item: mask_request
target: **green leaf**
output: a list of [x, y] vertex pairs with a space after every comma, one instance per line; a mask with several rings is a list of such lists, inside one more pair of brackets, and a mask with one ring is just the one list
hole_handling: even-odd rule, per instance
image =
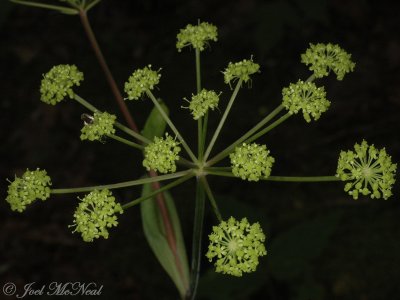
[[[156, 107], [154, 107], [149, 115], [147, 119], [143, 130], [142, 131], [142, 135], [151, 140], [153, 140], [155, 136], [159, 137], [163, 135], [167, 125], [164, 119]], [[159, 100], [161, 106], [168, 116], [169, 111], [166, 105], [160, 100]]]
[[[176, 244], [176, 256], [172, 251], [168, 243], [166, 236], [166, 232], [159, 208], [154, 197], [141, 203], [141, 211], [144, 234], [151, 248], [158, 260], [175, 284], [182, 298], [183, 298], [187, 292], [189, 284], [189, 274], [188, 261], [179, 218], [175, 207], [173, 198], [169, 192], [164, 192], [165, 205], [173, 228]], [[166, 128], [166, 123], [164, 119], [155, 107], [148, 116], [142, 135], [151, 140], [156, 136], [162, 136]], [[152, 192], [152, 188], [150, 184], [143, 185], [142, 196], [147, 195]], [[164, 103], [160, 103], [165, 112], [168, 114], [168, 108]]]
[[[169, 246], [166, 236], [166, 232], [160, 211], [156, 202], [156, 198], [151, 198], [141, 203], [141, 213], [144, 233], [151, 248], [158, 260], [175, 284], [182, 298], [183, 298], [187, 292], [189, 283], [189, 272], [187, 256], [179, 219], [173, 199], [169, 192], [164, 192], [165, 203], [172, 225], [176, 242], [176, 256], [174, 254]], [[142, 196], [144, 196], [152, 192], [152, 189], [150, 184], [143, 185]]]
[[313, 220], [305, 222], [296, 226], [281, 234], [273, 240], [268, 250], [269, 267], [272, 275], [279, 280], [295, 280], [305, 274], [310, 272], [312, 260], [319, 257], [328, 244], [330, 236], [333, 234], [340, 219], [341, 213], [332, 213], [328, 215], [321, 216]]

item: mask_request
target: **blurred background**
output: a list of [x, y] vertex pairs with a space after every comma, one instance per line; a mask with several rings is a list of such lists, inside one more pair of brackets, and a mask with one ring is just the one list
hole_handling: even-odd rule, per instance
[[[221, 71], [232, 61], [253, 57], [261, 66], [261, 73], [253, 77], [252, 88], [241, 90], [215, 149], [220, 151], [245, 132], [280, 103], [282, 87], [310, 75], [308, 68], [299, 62], [309, 43], [327, 42], [336, 43], [352, 54], [357, 67], [340, 82], [332, 75], [317, 82], [324, 85], [332, 105], [319, 121], [307, 124], [300, 115], [291, 118], [259, 141], [267, 144], [276, 160], [272, 174], [291, 176], [335, 175], [338, 154], [364, 139], [387, 150], [394, 162], [400, 162], [400, 72], [399, 3], [388, 4], [383, 1], [303, 0], [250, 0], [232, 1], [156, 0], [116, 1], [104, 0], [88, 14], [96, 35], [120, 88], [134, 70], [149, 64], [162, 69], [162, 80], [156, 93], [170, 108], [172, 118], [185, 137], [195, 136], [196, 126], [188, 111], [180, 108], [195, 89], [194, 51], [186, 47], [180, 54], [175, 47], [177, 32], [189, 23], [208, 21], [219, 27], [219, 41], [202, 53], [203, 87], [222, 91], [221, 112], [225, 107], [231, 92], [223, 82]], [[204, 259], [198, 299], [295, 299], [302, 300], [339, 299], [364, 300], [395, 299], [400, 293], [400, 257], [399, 184], [394, 185], [393, 195], [388, 201], [363, 198], [355, 201], [344, 192], [342, 183], [281, 183], [273, 182], [251, 183], [238, 180], [212, 177], [210, 183], [224, 216], [248, 217], [251, 222], [259, 221], [267, 234], [267, 256], [261, 259], [257, 272], [239, 279], [215, 274], [211, 265]], [[85, 74], [85, 81], [76, 91], [99, 108], [119, 114], [110, 91], [86, 38], [78, 17], [14, 5], [4, 0], [0, 4], [0, 59], [1, 109], [0, 188], [1, 198], [5, 200], [8, 181], [28, 169], [43, 168], [51, 175], [54, 187], [73, 187], [112, 183], [138, 178], [144, 173], [139, 152], [111, 140], [104, 144], [80, 141], [81, 115], [85, 110], [72, 100], [51, 107], [40, 102], [39, 88], [42, 75], [56, 64], [76, 64]], [[37, 202], [21, 214], [12, 212], [5, 201], [0, 202], [0, 284], [13, 281], [19, 288], [28, 283], [47, 284], [51, 282], [93, 282], [104, 285], [103, 294], [95, 299], [177, 299], [178, 295], [172, 282], [161, 268], [143, 236], [139, 208], [128, 209], [122, 216], [118, 228], [112, 231], [109, 239], [86, 244], [69, 229], [77, 202], [76, 195], [57, 196], [45, 202]], [[194, 183], [190, 182], [172, 190], [180, 215], [187, 248], [190, 252], [194, 203]], [[128, 102], [135, 120], [141, 128], [152, 107], [149, 101]], [[140, 187], [115, 191], [118, 200], [124, 203], [140, 196]], [[216, 221], [208, 205], [204, 239]], [[211, 116], [210, 131], [215, 127], [222, 113], [216, 110]]]

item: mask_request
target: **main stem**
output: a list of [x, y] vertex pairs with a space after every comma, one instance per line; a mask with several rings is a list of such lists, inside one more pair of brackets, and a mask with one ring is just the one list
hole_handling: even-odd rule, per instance
[[137, 126], [132, 117], [125, 103], [118, 87], [106, 62], [90, 24], [88, 19], [86, 10], [81, 9], [83, 10], [79, 10], [79, 14], [81, 21], [90, 43], [94, 51], [98, 61], [104, 73], [115, 99], [116, 100], [123, 115], [130, 128], [132, 128], [135, 132], [139, 132]]
[[195, 211], [193, 232], [192, 249], [191, 273], [190, 280], [190, 294], [189, 296], [191, 300], [195, 299], [199, 278], [201, 258], [201, 254], [202, 236], [204, 216], [205, 200], [205, 191], [199, 177], [197, 177], [196, 188], [196, 192]]

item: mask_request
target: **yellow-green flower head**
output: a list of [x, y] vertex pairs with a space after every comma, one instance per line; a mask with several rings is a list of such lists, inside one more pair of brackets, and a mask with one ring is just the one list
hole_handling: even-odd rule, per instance
[[230, 154], [230, 158], [232, 167], [232, 173], [237, 177], [239, 177], [244, 180], [253, 181], [259, 181], [260, 178], [265, 178], [270, 175], [272, 166], [275, 161], [273, 157], [269, 155], [270, 152], [265, 145], [259, 145], [255, 143], [249, 144], [243, 143], [241, 146], [237, 147], [234, 152]]
[[191, 101], [185, 100], [190, 103], [188, 108], [189, 108], [194, 119], [196, 120], [204, 116], [209, 109], [213, 110], [218, 107], [219, 99], [219, 95], [221, 94], [218, 94], [214, 91], [209, 91], [205, 89], [204, 88], [201, 92], [195, 95], [192, 95]]
[[253, 62], [252, 58], [248, 59], [250, 60], [245, 59], [239, 62], [234, 63], [230, 62], [227, 68], [223, 72], [224, 76], [224, 80], [226, 84], [231, 84], [231, 81], [241, 80], [245, 82], [249, 81], [250, 79], [250, 75], [251, 75], [259, 71], [260, 66], [256, 63]]
[[133, 72], [133, 73], [125, 84], [125, 91], [128, 95], [127, 99], [132, 100], [137, 100], [148, 90], [153, 90], [154, 86], [158, 84], [161, 76], [158, 72], [151, 69], [151, 65], [149, 65], [143, 69], [139, 69]]
[[210, 40], [217, 41], [217, 27], [207, 22], [203, 22], [198, 25], [193, 25], [189, 24], [177, 34], [177, 40], [176, 47], [180, 53], [184, 47], [191, 45], [195, 49], [199, 49], [197, 50], [203, 51]]
[[154, 142], [147, 145], [144, 150], [144, 155], [143, 166], [148, 170], [152, 169], [161, 173], [172, 173], [176, 171], [176, 161], [179, 160], [179, 153], [181, 149], [178, 142], [166, 133], [165, 138], [155, 137]]
[[329, 72], [332, 71], [336, 74], [338, 80], [342, 80], [344, 78], [345, 74], [354, 71], [355, 63], [351, 61], [351, 54], [349, 54], [337, 45], [329, 44], [331, 43], [325, 44], [319, 43], [315, 45], [310, 43], [310, 47], [301, 56], [301, 62], [309, 66], [310, 71], [314, 72], [315, 78], [321, 78], [329, 75]]
[[213, 226], [213, 231], [209, 236], [210, 242], [206, 256], [211, 263], [214, 258], [216, 259], [214, 264], [216, 268], [216, 272], [240, 277], [244, 273], [254, 272], [259, 262], [259, 257], [267, 254], [264, 244], [265, 236], [258, 222], [251, 225], [245, 217], [240, 222], [231, 216], [228, 221], [223, 221], [217, 226]]
[[106, 112], [100, 113], [102, 112], [95, 112], [93, 116], [87, 115], [88, 120], [84, 122], [84, 126], [81, 130], [81, 134], [80, 139], [83, 140], [88, 140], [92, 141], [97, 140], [101, 141], [104, 137], [110, 134], [115, 134], [114, 123], [116, 119], [116, 116]]
[[356, 151], [341, 151], [338, 163], [337, 172], [336, 176], [340, 178], [343, 181], [349, 181], [345, 186], [344, 190], [355, 199], [358, 199], [359, 194], [365, 195], [370, 195], [371, 198], [378, 198], [388, 199], [392, 194], [391, 189], [395, 182], [395, 175], [397, 167], [397, 164], [392, 163], [391, 158], [386, 152], [385, 148], [379, 150], [374, 147], [374, 145], [369, 145], [364, 139], [361, 144], [355, 144], [354, 149]]
[[118, 225], [117, 214], [122, 214], [123, 210], [120, 204], [116, 202], [112, 194], [108, 189], [102, 190], [95, 190], [90, 193], [80, 200], [79, 204], [75, 211], [73, 224], [68, 227], [75, 227], [73, 232], [77, 232], [81, 234], [83, 241], [87, 242], [91, 242], [95, 239], [102, 237], [106, 239], [109, 237], [109, 228], [115, 227]]
[[326, 98], [326, 93], [323, 87], [317, 87], [314, 83], [310, 82], [304, 82], [300, 80], [296, 84], [291, 83], [288, 87], [283, 88], [282, 92], [283, 98], [282, 105], [288, 110], [290, 114], [297, 114], [301, 110], [304, 118], [307, 122], [311, 122], [312, 117], [315, 121], [319, 119], [322, 113], [328, 110], [330, 103]]
[[41, 95], [41, 101], [42, 101], [48, 104], [55, 105], [63, 100], [67, 96], [72, 99], [74, 97], [74, 93], [72, 88], [75, 86], [79, 86], [81, 81], [84, 79], [83, 73], [79, 71], [75, 65], [59, 65], [53, 67], [48, 73], [44, 74], [41, 83], [40, 91]]
[[50, 194], [51, 178], [48, 176], [46, 171], [37, 169], [38, 170], [31, 171], [29, 169], [20, 177], [15, 177], [14, 181], [10, 182], [8, 189], [8, 194], [6, 200], [10, 205], [12, 210], [15, 211], [21, 212], [25, 210], [26, 206], [38, 199], [44, 201], [49, 198]]

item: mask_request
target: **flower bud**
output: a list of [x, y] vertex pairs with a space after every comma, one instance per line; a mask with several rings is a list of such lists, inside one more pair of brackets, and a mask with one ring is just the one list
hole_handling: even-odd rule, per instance
[[272, 166], [275, 160], [274, 158], [270, 156], [270, 152], [265, 145], [259, 145], [255, 143], [249, 144], [243, 143], [241, 146], [237, 147], [234, 152], [230, 154], [230, 158], [232, 166], [232, 172], [236, 177], [240, 177], [244, 180], [253, 181], [259, 181], [260, 178], [265, 178], [270, 175]]
[[79, 71], [75, 65], [57, 65], [52, 68], [48, 73], [44, 74], [41, 83], [40, 91], [41, 95], [41, 101], [42, 101], [48, 104], [55, 105], [63, 100], [67, 96], [72, 99], [74, 97], [74, 93], [72, 88], [75, 86], [79, 86], [84, 77], [82, 72]]
[[38, 199], [44, 201], [50, 197], [51, 178], [48, 176], [46, 171], [38, 169], [34, 171], [27, 170], [21, 177], [15, 177], [14, 181], [10, 182], [8, 189], [8, 194], [6, 200], [10, 205], [12, 210], [15, 211], [21, 212], [25, 210], [26, 206]]
[[264, 244], [265, 236], [258, 222], [251, 225], [245, 217], [240, 222], [231, 216], [227, 221], [223, 221], [217, 226], [213, 226], [213, 231], [209, 236], [210, 243], [208, 247], [208, 251], [206, 256], [211, 263], [213, 259], [217, 259], [214, 264], [216, 268], [216, 272], [240, 277], [244, 273], [254, 272], [259, 263], [259, 257], [267, 254]]
[[154, 137], [154, 142], [147, 145], [144, 150], [144, 154], [145, 158], [143, 161], [143, 166], [148, 170], [152, 169], [161, 173], [172, 173], [176, 171], [176, 161], [179, 160], [179, 153], [181, 149], [178, 142], [176, 141], [167, 133], [165, 138]]
[[88, 140], [92, 141], [97, 140], [101, 141], [106, 135], [115, 133], [115, 130], [113, 126], [117, 116], [105, 112], [101, 113], [102, 112], [95, 112], [89, 123], [85, 121], [84, 126], [81, 130], [81, 134], [80, 139], [83, 140]]
[[177, 36], [177, 40], [176, 47], [180, 53], [184, 47], [191, 45], [195, 49], [199, 49], [197, 50], [203, 51], [209, 40], [217, 41], [217, 27], [207, 22], [203, 22], [198, 25], [193, 25], [189, 24], [183, 29], [181, 29]]
[[301, 109], [304, 119], [309, 123], [312, 117], [315, 121], [319, 119], [322, 113], [328, 110], [330, 103], [326, 98], [326, 93], [323, 87], [317, 87], [314, 83], [310, 82], [304, 82], [300, 80], [296, 84], [291, 83], [288, 87], [283, 88], [282, 92], [283, 100], [282, 105], [292, 114], [297, 114]]
[[385, 148], [379, 150], [374, 147], [374, 145], [369, 145], [364, 139], [360, 145], [356, 143], [354, 147], [355, 151], [341, 151], [338, 163], [336, 176], [343, 181], [348, 181], [345, 185], [344, 190], [356, 200], [360, 194], [365, 196], [369, 194], [371, 198], [379, 198], [388, 199], [392, 194], [391, 189], [395, 182], [395, 175], [397, 167], [397, 164], [392, 163], [391, 158], [386, 152]]
[[74, 220], [73, 225], [68, 226], [75, 228], [73, 232], [79, 232], [81, 235], [84, 242], [92, 242], [94, 239], [102, 237], [106, 239], [109, 237], [108, 229], [118, 225], [117, 217], [117, 213], [122, 214], [123, 210], [120, 204], [115, 202], [115, 199], [107, 188], [103, 190], [94, 190], [83, 198], [76, 209], [74, 215]]
[[315, 45], [310, 43], [310, 46], [305, 53], [301, 55], [301, 62], [309, 66], [310, 71], [314, 72], [314, 76], [317, 78], [321, 78], [329, 75], [329, 72], [332, 71], [336, 74], [338, 80], [343, 80], [345, 74], [354, 71], [355, 63], [351, 61], [351, 55], [346, 52], [337, 45], [329, 44], [331, 43], [325, 44], [319, 43]]

